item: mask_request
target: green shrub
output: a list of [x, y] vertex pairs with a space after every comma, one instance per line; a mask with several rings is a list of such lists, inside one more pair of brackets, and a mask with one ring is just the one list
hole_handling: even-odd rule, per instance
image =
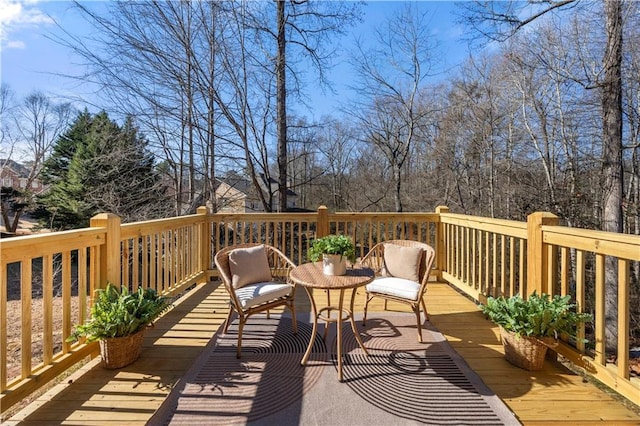
[[308, 251], [308, 256], [311, 261], [315, 262], [321, 259], [323, 254], [337, 254], [345, 257], [352, 263], [354, 263], [356, 259], [355, 252], [355, 247], [351, 239], [343, 235], [331, 235], [313, 240], [312, 244]]
[[165, 297], [158, 296], [155, 290], [139, 288], [136, 292], [131, 292], [124, 286], [119, 290], [114, 284], [108, 283], [106, 288], [97, 290], [95, 300], [91, 310], [90, 318], [86, 323], [78, 325], [67, 341], [73, 341], [85, 335], [89, 342], [101, 339], [126, 336], [134, 334], [148, 325], [171, 305]]
[[489, 297], [486, 304], [482, 308], [483, 313], [492, 321], [507, 330], [515, 333], [519, 336], [542, 337], [553, 337], [557, 339], [561, 333], [565, 333], [571, 336], [575, 336], [575, 327], [579, 324], [591, 320], [591, 315], [576, 312], [577, 305], [570, 303], [570, 296], [563, 296], [555, 295], [551, 298], [548, 294], [537, 295], [535, 292], [525, 300], [519, 295], [508, 298], [501, 297], [497, 298]]

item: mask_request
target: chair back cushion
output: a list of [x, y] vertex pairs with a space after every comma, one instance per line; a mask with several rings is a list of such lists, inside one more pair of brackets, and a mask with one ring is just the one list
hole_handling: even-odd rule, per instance
[[271, 272], [266, 252], [264, 245], [259, 245], [254, 247], [237, 249], [233, 250], [229, 253], [229, 266], [232, 277], [232, 286], [237, 289], [247, 285], [263, 282], [267, 282], [272, 280]]
[[381, 275], [385, 276], [401, 278], [417, 282], [419, 282], [420, 263], [423, 256], [423, 249], [418, 247], [406, 247], [393, 244], [384, 244], [384, 261]]

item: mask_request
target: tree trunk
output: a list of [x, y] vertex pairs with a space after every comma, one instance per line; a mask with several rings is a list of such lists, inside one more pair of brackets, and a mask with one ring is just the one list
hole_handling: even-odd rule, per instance
[[401, 196], [402, 191], [401, 172], [401, 165], [394, 165], [393, 167], [394, 185], [395, 183], [394, 190], [394, 198], [395, 208], [396, 212], [403, 212], [403, 206]]
[[284, 212], [287, 207], [287, 130], [286, 107], [286, 85], [285, 66], [286, 62], [285, 15], [285, 4], [284, 0], [277, 0], [277, 20], [278, 30], [277, 41], [278, 49], [276, 63], [277, 93], [277, 145], [278, 173], [279, 211]]
[[216, 186], [215, 159], [215, 146], [216, 142], [215, 127], [215, 99], [213, 87], [216, 81], [215, 69], [216, 63], [216, 39], [215, 34], [217, 22], [217, 16], [216, 11], [217, 5], [213, 3], [211, 9], [212, 32], [211, 43], [209, 51], [210, 59], [210, 73], [209, 77], [210, 81], [210, 85], [207, 91], [207, 98], [208, 106], [207, 111], [208, 115], [207, 122], [208, 151], [209, 157], [207, 163], [209, 167], [208, 178], [208, 186], [204, 200], [205, 204], [208, 200], [212, 207], [212, 212], [216, 213], [218, 208], [215, 193]]
[[[621, 77], [622, 55], [622, 3], [618, 0], [605, 0], [604, 5], [606, 21], [607, 44], [604, 59], [604, 72], [605, 80], [602, 85], [603, 135], [603, 204], [602, 229], [611, 232], [622, 232], [622, 205], [623, 183], [622, 138], [622, 81]], [[605, 297], [606, 345], [607, 351], [615, 352], [617, 343], [617, 260], [607, 256]]]

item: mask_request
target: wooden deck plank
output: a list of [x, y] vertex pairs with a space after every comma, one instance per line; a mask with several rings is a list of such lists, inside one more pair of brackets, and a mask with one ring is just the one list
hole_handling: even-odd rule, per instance
[[[216, 283], [208, 283], [194, 289], [146, 333], [144, 347], [140, 360], [121, 370], [106, 370], [99, 367], [97, 359], [39, 398], [9, 421], [6, 425], [76, 424], [93, 425], [129, 424], [142, 426], [162, 403], [174, 385], [187, 370], [226, 318], [228, 302], [224, 289]], [[432, 283], [427, 294], [427, 306], [431, 321], [447, 338], [455, 349], [488, 385], [516, 414], [524, 424], [533, 426], [555, 424], [564, 426], [593, 424], [640, 425], [640, 416], [597, 388], [557, 363], [547, 361], [542, 371], [530, 372], [514, 367], [505, 360], [496, 327], [485, 319], [475, 304], [446, 284]], [[303, 314], [311, 309], [305, 290], [296, 293], [297, 312]], [[406, 305], [389, 303], [389, 311], [411, 314]], [[365, 294], [359, 289], [356, 298], [356, 312], [362, 312]], [[370, 312], [383, 312], [383, 302], [375, 299], [369, 306]]]
[[[551, 386], [539, 383], [516, 384], [518, 383], [502, 384], [497, 383], [491, 385], [491, 389], [496, 393], [520, 395], [526, 395], [526, 400], [549, 401], [588, 401], [593, 399], [593, 392], [590, 385], [586, 385], [577, 381], [560, 386]], [[505, 398], [511, 400], [516, 400], [521, 397], [517, 396], [513, 398]], [[608, 400], [613, 400], [609, 397]]]
[[516, 411], [520, 420], [526, 424], [527, 421], [542, 421], [547, 420], [552, 416], [555, 421], [572, 421], [581, 422], [590, 421], [609, 422], [638, 420], [637, 416], [615, 401], [601, 401], [597, 404], [599, 412], [595, 413], [590, 409], [585, 407], [585, 401], [571, 401], [567, 400], [559, 401], [547, 401], [543, 404], [538, 401], [509, 400], [510, 407]]
[[[617, 420], [614, 422], [609, 422], [605, 423], [599, 420], [593, 421], [586, 421], [582, 420], [578, 421], [572, 420], [565, 421], [559, 420], [554, 420], [552, 424], [555, 426], [580, 426], [597, 425], [601, 425], [605, 424], [608, 426], [638, 426], [638, 421], [636, 420], [625, 421], [621, 420]], [[548, 420], [536, 421], [537, 420], [526, 421], [526, 426], [549, 426], [550, 424]]]

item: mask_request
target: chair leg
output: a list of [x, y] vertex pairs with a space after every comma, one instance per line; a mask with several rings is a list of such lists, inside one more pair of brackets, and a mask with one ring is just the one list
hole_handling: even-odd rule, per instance
[[372, 299], [372, 296], [369, 296], [367, 293], [366, 297], [362, 322], [363, 327], [365, 325], [366, 325], [367, 310], [369, 301]]
[[266, 318], [269, 319], [270, 319], [270, 312], [268, 309], [266, 312]]
[[244, 326], [246, 319], [245, 317], [241, 316], [240, 318], [238, 330], [238, 335], [236, 358], [241, 358], [241, 354], [242, 336]]
[[421, 299], [422, 307], [423, 307], [423, 311], [425, 316], [425, 320], [428, 321], [429, 319], [429, 317], [426, 306], [424, 299]]
[[298, 331], [297, 326], [297, 320], [296, 316], [295, 307], [293, 301], [291, 301], [291, 302], [288, 306], [291, 312], [292, 318], [292, 325], [294, 334], [296, 334], [296, 336]]
[[232, 307], [230, 305], [229, 310], [227, 317], [225, 321], [223, 332], [226, 334], [228, 331], [229, 325], [230, 325], [233, 313], [234, 312]]
[[422, 329], [422, 325], [420, 319], [420, 305], [419, 303], [414, 306], [414, 312], [416, 316], [417, 325], [418, 341], [423, 344]]

